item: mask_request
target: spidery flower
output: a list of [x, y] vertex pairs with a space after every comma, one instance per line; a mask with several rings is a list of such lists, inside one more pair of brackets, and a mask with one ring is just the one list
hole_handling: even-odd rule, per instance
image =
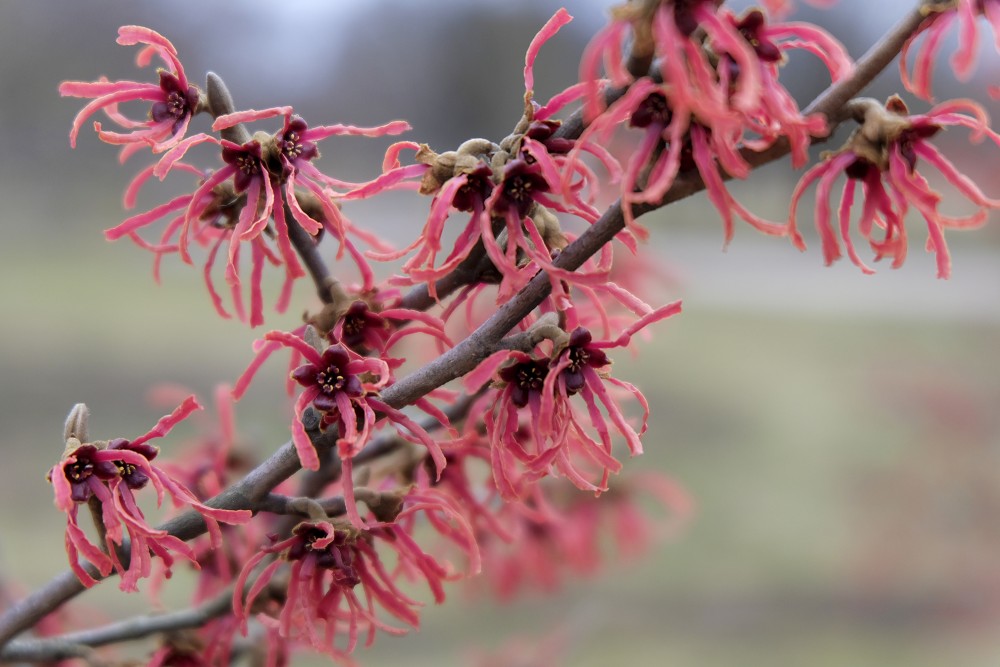
[[[293, 282], [305, 274], [290, 241], [289, 225], [297, 225], [313, 237], [324, 230], [340, 241], [339, 259], [346, 249], [360, 270], [365, 289], [374, 289], [374, 275], [361, 252], [348, 237], [349, 233], [378, 248], [384, 247], [376, 237], [353, 226], [331, 200], [333, 186], [358, 186], [322, 175], [311, 163], [319, 154], [315, 142], [336, 134], [378, 136], [404, 131], [410, 126], [399, 121], [371, 129], [337, 125], [310, 128], [287, 107], [237, 112], [218, 117], [212, 127], [217, 131], [229, 130], [242, 123], [284, 116], [283, 128], [271, 135], [260, 131], [242, 145], [206, 134], [193, 135], [171, 148], [150, 172], [162, 180], [178, 166], [189, 149], [204, 142], [219, 145], [224, 166], [204, 177], [192, 194], [182, 196], [148, 212], [134, 216], [105, 233], [112, 240], [127, 235], [135, 240], [137, 231], [173, 213], [184, 212], [169, 223], [163, 240], [176, 237], [176, 250], [186, 263], [192, 263], [189, 248], [193, 240], [212, 247], [204, 269], [213, 302], [222, 316], [228, 317], [208, 276], [221, 244], [228, 243], [225, 278], [232, 291], [239, 315], [242, 310], [239, 258], [242, 245], [250, 244], [252, 254], [250, 325], [255, 327], [263, 322], [261, 283], [265, 261], [285, 266], [286, 280], [276, 307], [280, 313], [287, 307]], [[270, 251], [264, 238], [273, 238], [277, 252]]]
[[[599, 493], [607, 490], [608, 476], [621, 470], [621, 463], [612, 455], [613, 431], [623, 438], [632, 456], [643, 453], [640, 437], [645, 431], [649, 410], [645, 398], [633, 385], [612, 377], [607, 371], [611, 361], [603, 350], [627, 345], [635, 333], [650, 324], [680, 312], [680, 303], [676, 302], [645, 314], [613, 340], [593, 341], [590, 332], [580, 327], [556, 338], [553, 352], [541, 357], [518, 351], [502, 351], [490, 356], [465, 380], [468, 387], [478, 387], [491, 375], [497, 387], [492, 395], [494, 401], [481, 414], [489, 440], [494, 483], [504, 500], [520, 499], [535, 481], [552, 474], [563, 476], [579, 488]], [[639, 430], [635, 429], [624, 415], [616, 391], [633, 398], [642, 406], [644, 413]], [[576, 404], [575, 397], [582, 401], [584, 410]]]
[[[175, 425], [201, 407], [191, 395], [172, 413], [164, 417], [147, 433], [132, 440], [118, 438], [107, 442], [86, 442], [86, 407], [78, 406], [70, 416], [83, 415], [74, 426], [67, 422], [67, 446], [62, 461], [51, 469], [48, 476], [54, 487], [56, 507], [67, 514], [66, 547], [72, 569], [84, 585], [91, 586], [97, 582], [80, 563], [80, 556], [91, 562], [102, 576], [106, 576], [114, 569], [121, 577], [121, 590], [135, 591], [139, 579], [151, 575], [152, 555], [159, 556], [168, 569], [175, 553], [196, 562], [191, 547], [166, 531], [149, 526], [133, 494], [151, 483], [156, 493], [158, 506], [168, 493], [175, 506], [186, 505], [198, 511], [204, 518], [215, 547], [221, 542], [220, 521], [235, 524], [248, 522], [252, 516], [249, 511], [223, 510], [210, 507], [201, 502], [182, 484], [151, 462], [160, 452], [149, 441], [166, 435]], [[92, 543], [78, 524], [78, 509], [83, 502], [88, 504], [102, 538], [103, 547]], [[130, 541], [130, 559], [124, 564], [118, 550], [125, 545], [126, 533]]]
[[[306, 362], [292, 371], [291, 378], [304, 388], [295, 401], [292, 425], [292, 440], [303, 468], [317, 470], [320, 464], [319, 455], [302, 422], [306, 409], [312, 407], [322, 415], [320, 426], [322, 430], [335, 428], [337, 432], [337, 451], [342, 463], [342, 478], [348, 515], [353, 525], [363, 526], [353, 495], [352, 460], [363, 448], [382, 419], [386, 419], [396, 427], [402, 437], [426, 447], [439, 471], [444, 468], [445, 462], [441, 448], [417, 422], [380, 400], [379, 391], [390, 383], [391, 375], [387, 362], [377, 357], [364, 357], [338, 343], [312, 345], [306, 338], [319, 339], [311, 327], [304, 332], [306, 339], [293, 333], [274, 331], [267, 333], [258, 348], [257, 356], [235, 384], [233, 395], [237, 400], [244, 394], [257, 370], [269, 356], [282, 347], [290, 349]], [[448, 425], [447, 417], [426, 398], [416, 400], [415, 405]]]
[[[404, 593], [399, 585], [401, 579], [417, 579], [427, 584], [437, 604], [445, 599], [443, 583], [458, 576], [450, 567], [424, 552], [412, 537], [408, 518], [417, 512], [426, 513], [440, 511], [464, 524], [457, 511], [442, 504], [441, 499], [423, 491], [410, 496], [409, 503], [392, 522], [375, 524], [363, 532], [349, 525], [316, 520], [299, 524], [288, 539], [273, 542], [248, 561], [236, 582], [233, 603], [234, 614], [245, 623], [255, 603], [283, 565], [290, 564], [284, 600], [276, 619], [280, 637], [300, 640], [341, 660], [355, 650], [360, 633], [367, 632], [366, 645], [371, 645], [378, 630], [393, 635], [405, 634], [407, 630], [391, 624], [386, 616], [413, 628], [419, 627], [418, 602]], [[256, 566], [279, 555], [253, 579], [244, 601], [242, 593]], [[381, 559], [379, 551], [392, 552], [392, 568]], [[462, 542], [475, 544], [466, 524]], [[478, 552], [475, 552], [473, 566], [478, 572]], [[345, 647], [335, 643], [346, 634]]]
[[[742, 206], [726, 189], [724, 173], [736, 178], [747, 178], [751, 168], [739, 149], [762, 151], [781, 138], [789, 141], [795, 165], [804, 164], [812, 137], [826, 135], [826, 123], [822, 115], [803, 116], [791, 95], [779, 81], [780, 67], [791, 49], [806, 50], [823, 60], [834, 82], [849, 74], [853, 66], [844, 48], [826, 32], [806, 23], [769, 23], [760, 10], [750, 10], [741, 17], [715, 7], [715, 2], [693, 1], [689, 2], [633, 2], [619, 7], [610, 26], [593, 40], [581, 65], [581, 77], [590, 87], [585, 108], [594, 119], [580, 138], [581, 143], [595, 136], [605, 142], [616, 129], [626, 124], [643, 132], [642, 140], [627, 164], [622, 181], [622, 197], [625, 204], [660, 203], [680, 173], [697, 170], [705, 184], [708, 196], [723, 218], [726, 243], [732, 238], [734, 214], [768, 235], [788, 235], [787, 226], [761, 219]], [[634, 80], [625, 70], [621, 48], [622, 35], [630, 30], [634, 37], [634, 48], [657, 57], [657, 76], [640, 76]], [[614, 85], [629, 88], [605, 110], [596, 71], [602, 58]], [[631, 206], [624, 206], [627, 227], [639, 236], [647, 233], [633, 221]], [[695, 34], [695, 27], [705, 32], [705, 39]]]
[[[892, 96], [884, 106], [873, 100], [857, 101], [855, 107], [861, 125], [845, 146], [808, 171], [798, 183], [792, 196], [790, 223], [795, 234], [797, 204], [810, 184], [818, 181], [815, 210], [816, 225], [821, 237], [825, 262], [830, 264], [841, 256], [839, 236], [852, 262], [867, 274], [874, 271], [860, 259], [851, 238], [851, 216], [857, 185], [861, 185], [863, 201], [858, 228], [873, 250], [876, 260], [891, 256], [893, 269], [903, 265], [908, 247], [905, 217], [911, 204], [925, 220], [928, 231], [927, 249], [936, 254], [938, 278], [948, 278], [951, 272], [951, 260], [943, 232], [945, 228], [969, 228], [984, 224], [989, 210], [1000, 207], [1000, 201], [986, 196], [979, 187], [933, 146], [931, 138], [948, 126], [963, 126], [971, 129], [973, 142], [988, 138], [1000, 146], [1000, 136], [989, 129], [989, 121], [982, 108], [970, 100], [955, 100], [937, 105], [925, 114], [909, 115], [907, 107], [899, 97]], [[948, 217], [937, 209], [943, 197], [932, 188], [919, 168], [920, 164], [933, 167], [978, 210], [966, 217]], [[838, 209], [838, 234], [832, 225], [830, 197], [835, 182], [840, 175], [846, 176]]]
[[[62, 96], [93, 98], [75, 117], [70, 134], [71, 145], [75, 147], [78, 134], [84, 122], [97, 111], [103, 110], [111, 120], [130, 132], [124, 133], [104, 131], [99, 123], [94, 124], [102, 141], [123, 146], [120, 158], [121, 162], [147, 146], [156, 152], [167, 150], [182, 140], [193, 115], [204, 107], [198, 87], [189, 83], [173, 45], [159, 33], [144, 27], [131, 25], [119, 28], [117, 42], [122, 45], [145, 45], [136, 58], [139, 66], [147, 66], [154, 55], [160, 57], [169, 68], [158, 70], [159, 83], [142, 83], [130, 81], [108, 81], [103, 78], [95, 82], [68, 81], [61, 84], [58, 90]], [[151, 104], [148, 117], [142, 121], [128, 118], [119, 111], [118, 104], [131, 101], [143, 101]]]
[[[562, 8], [537, 32], [526, 52], [524, 74], [524, 113], [511, 134], [497, 143], [482, 139], [468, 140], [457, 149], [438, 154], [425, 145], [396, 144], [386, 158], [386, 174], [372, 182], [384, 187], [403, 187], [406, 178], [420, 176], [420, 193], [433, 195], [430, 212], [421, 234], [407, 247], [392, 253], [369, 253], [372, 258], [388, 261], [413, 253], [403, 265], [403, 272], [414, 282], [427, 282], [431, 296], [436, 296], [434, 282], [459, 267], [481, 242], [492, 264], [489, 279], [500, 283], [497, 299], [504, 300], [522, 287], [541, 269], [547, 270], [558, 298], [564, 296], [563, 281], [596, 281], [606, 277], [606, 271], [593, 274], [564, 272], [553, 265], [553, 258], [571, 239], [562, 230], [554, 213], [565, 213], [593, 224], [600, 215], [594, 204], [601, 181], [591, 168], [579, 160], [568, 161], [567, 154], [575, 142], [555, 135], [560, 124], [550, 117], [582, 94], [582, 88], [573, 87], [557, 95], [544, 105], [534, 102], [534, 64], [540, 48], [573, 18]], [[467, 223], [442, 261], [444, 227], [454, 211], [471, 213]], [[596, 157], [613, 182], [621, 171], [613, 156], [597, 144], [586, 144], [579, 149]], [[398, 165], [398, 155], [408, 148], [416, 150], [415, 160], [424, 167]], [[367, 194], [368, 187], [357, 192]]]

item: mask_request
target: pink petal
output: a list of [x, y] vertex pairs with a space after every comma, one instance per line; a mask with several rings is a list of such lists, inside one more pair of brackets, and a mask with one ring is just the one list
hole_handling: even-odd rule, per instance
[[188, 417], [193, 412], [204, 408], [197, 400], [196, 396], [190, 394], [172, 413], [161, 418], [153, 428], [145, 434], [131, 441], [131, 445], [139, 445], [151, 439], [162, 437], [169, 433], [174, 426]]
[[238, 124], [257, 121], [278, 116], [290, 116], [293, 112], [292, 106], [284, 106], [282, 107], [276, 107], [260, 110], [252, 110], [239, 111], [219, 116], [215, 120], [212, 125], [212, 131], [218, 131], [231, 128]]
[[574, 18], [569, 14], [565, 8], [560, 8], [543, 26], [534, 37], [528, 47], [525, 58], [524, 76], [525, 90], [532, 91], [534, 87], [533, 65], [540, 48], [564, 26]]

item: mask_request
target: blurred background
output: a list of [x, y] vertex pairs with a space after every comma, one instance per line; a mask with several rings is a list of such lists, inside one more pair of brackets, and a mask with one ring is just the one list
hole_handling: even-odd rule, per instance
[[[565, 631], [564, 665], [991, 665], [1000, 660], [1000, 241], [996, 215], [984, 230], [949, 234], [955, 275], [938, 281], [920, 220], [911, 221], [911, 255], [903, 269], [864, 276], [846, 261], [827, 269], [808, 218], [811, 194], [803, 210], [808, 253], [741, 225], [725, 253], [718, 216], [701, 195], [646, 217], [652, 236], [648, 249], [672, 277], [660, 288], [659, 302], [684, 298], [685, 314], [659, 325], [637, 361], [620, 354], [615, 371], [642, 387], [654, 408], [644, 456], [628, 466], [667, 472], [694, 495], [699, 511], [689, 530], [638, 563], [613, 564], [600, 579], [575, 581], [556, 596], [530, 596], [503, 606], [461, 600], [424, 611], [422, 631], [402, 640], [382, 636], [374, 650], [358, 656], [365, 665], [463, 665], [474, 647], [498, 647], [511, 635], [537, 643], [550, 625]], [[444, 151], [472, 136], [502, 138], [521, 114], [523, 50], [559, 4], [548, 0], [402, 2], [204, 2], [136, 3], [113, 0], [73, 2], [0, 2], [0, 146], [6, 158], [0, 162], [0, 446], [3, 450], [0, 555], [8, 589], [32, 590], [65, 568], [62, 523], [44, 476], [62, 452], [62, 420], [76, 401], [89, 404], [96, 438], [143, 433], [163, 412], [145, 401], [147, 389], [159, 382], [181, 383], [207, 397], [217, 381], [234, 379], [245, 368], [256, 331], [215, 316], [196, 271], [168, 257], [160, 287], [153, 284], [149, 255], [127, 243], [106, 244], [101, 231], [121, 221], [120, 193], [141, 162], [117, 166], [115, 148], [100, 144], [86, 124], [77, 151], [70, 150], [66, 134], [82, 101], [57, 97], [60, 80], [148, 79], [133, 67], [134, 49], [115, 45], [117, 26], [137, 22], [172, 39], [194, 83], [210, 69], [225, 78], [241, 109], [290, 104], [310, 122], [373, 125], [402, 117], [415, 127], [410, 137]], [[575, 80], [580, 52], [607, 15], [602, 1], [567, 1], [576, 20], [545, 46], [537, 63], [537, 94], [543, 100]], [[795, 17], [820, 21], [858, 57], [912, 2], [843, 0], [830, 13], [803, 8]], [[237, 406], [241, 434], [264, 452], [287, 437], [285, 405], [263, 390]], [[775, 164], [731, 189], [745, 205], [762, 216], [783, 220], [796, 175]], [[324, 144], [321, 166], [344, 178], [372, 177], [388, 141], [336, 138]], [[345, 209], [387, 237], [408, 243], [421, 224], [425, 202], [390, 197], [383, 205]], [[939, 143], [991, 196], [1000, 196], [996, 152], [968, 150], [964, 133], [953, 129]], [[985, 34], [976, 82], [959, 87], [942, 62], [935, 89], [940, 97], [977, 97], [998, 68], [991, 35]], [[104, 585], [77, 601], [114, 617], [144, 609], [145, 600]], [[804, 54], [789, 66], [802, 105], [828, 83], [816, 63]], [[869, 91], [875, 98], [902, 91], [893, 67]], [[291, 328], [304, 308], [296, 305], [284, 317], [269, 313], [268, 327]], [[170, 181], [139, 204], [150, 207], [172, 195]], [[303, 280], [295, 303], [316, 306]], [[278, 381], [282, 363], [266, 371]]]

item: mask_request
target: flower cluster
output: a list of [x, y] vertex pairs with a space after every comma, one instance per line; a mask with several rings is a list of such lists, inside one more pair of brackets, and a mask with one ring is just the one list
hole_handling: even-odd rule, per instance
[[[117, 43], [124, 45], [144, 44], [137, 57], [137, 65], [148, 66], [154, 56], [159, 56], [169, 68], [158, 70], [158, 83], [144, 83], [129, 81], [109, 81], [103, 78], [95, 82], [68, 81], [60, 84], [59, 91], [62, 96], [95, 98], [76, 115], [70, 133], [70, 144], [75, 147], [79, 132], [84, 122], [95, 113], [103, 110], [110, 120], [130, 132], [124, 134], [102, 130], [100, 122], [95, 122], [95, 129], [102, 141], [123, 146], [120, 158], [122, 162], [145, 147], [160, 152], [169, 149], [182, 140], [192, 117], [203, 109], [206, 103], [197, 87], [189, 83], [174, 46], [158, 32], [140, 26], [131, 25], [120, 27]], [[133, 101], [151, 103], [147, 119], [142, 120], [130, 119], [119, 110], [119, 105]]]
[[[814, 212], [827, 264], [845, 253], [868, 274], [852, 239], [859, 231], [876, 255], [900, 266], [907, 252], [906, 215], [912, 207], [925, 219], [942, 278], [951, 270], [943, 229], [977, 226], [999, 205], [939, 151], [934, 142], [949, 126], [967, 127], [973, 141], [1000, 142], [979, 105], [960, 99], [914, 114], [895, 96], [884, 105], [858, 98], [839, 109], [803, 112], [780, 78], [788, 57], [803, 51], [819, 59], [835, 84], [856, 74], [851, 58], [835, 39], [813, 24], [783, 21], [793, 2], [765, 0], [765, 8], [733, 13], [719, 0], [625, 0], [583, 53], [579, 82], [537, 102], [534, 67], [541, 50], [572, 18], [561, 8], [543, 25], [526, 49], [517, 123], [502, 140], [475, 138], [443, 153], [411, 140], [390, 145], [376, 176], [360, 182], [340, 180], [319, 169], [320, 142], [339, 136], [389, 137], [410, 129], [403, 120], [370, 127], [309, 124], [289, 106], [239, 111], [219, 77], [209, 73], [204, 93], [189, 81], [172, 44], [157, 32], [136, 26], [121, 27], [118, 43], [139, 46], [138, 66], [164, 62], [157, 82], [117, 81], [65, 82], [60, 93], [89, 100], [71, 124], [71, 145], [92, 115], [102, 112], [118, 130], [93, 123], [99, 139], [120, 147], [122, 161], [145, 149], [153, 155], [125, 189], [124, 206], [130, 210], [156, 181], [190, 179], [188, 192], [128, 218], [104, 232], [109, 240], [127, 239], [153, 254], [156, 279], [165, 256], [200, 264], [215, 312], [258, 326], [264, 323], [264, 267], [278, 267], [284, 280], [274, 309], [286, 313], [296, 281], [310, 274], [323, 305], [296, 324], [271, 329], [254, 344], [254, 357], [233, 386], [216, 390], [220, 426], [199, 438], [183, 461], [161, 464], [152, 442], [201, 407], [194, 397], [166, 390], [180, 406], [139, 438], [91, 441], [82, 405], [70, 415], [63, 459], [49, 471], [57, 506], [67, 517], [65, 544], [73, 572], [87, 587], [116, 571], [126, 591], [151, 577], [154, 595], [179, 556], [201, 570], [193, 603], [233, 602], [199, 628], [166, 636], [150, 664], [227, 664], [250, 633], [263, 637], [261, 663], [281, 665], [297, 646], [307, 646], [348, 664], [358, 642], [418, 627], [420, 603], [407, 590], [414, 581], [443, 602], [444, 583], [481, 570], [500, 599], [529, 588], [554, 589], [567, 574], [586, 575], [607, 564], [608, 544], [615, 544], [615, 564], [687, 520], [693, 503], [674, 483], [652, 475], [622, 475], [622, 456], [641, 454], [651, 408], [640, 390], [612, 373], [611, 350], [626, 348], [652, 324], [681, 312], [680, 301], [661, 306], [670, 273], [639, 253], [647, 234], [634, 217], [701, 186], [722, 218], [727, 244], [738, 219], [802, 248], [797, 206], [808, 187], [818, 184]], [[245, 396], [262, 365], [279, 350], [289, 352], [290, 445], [246, 478], [249, 493], [224, 493], [242, 469], [234, 448], [232, 402]], [[776, 153], [789, 153], [796, 169], [807, 164], [813, 140], [827, 137], [843, 115], [860, 125], [849, 141], [806, 172], [793, 194], [787, 222], [766, 221], [740, 204], [724, 185]], [[925, 39], [908, 87], [928, 98], [931, 64], [946, 29], [957, 20], [965, 38], [955, 59], [960, 75], [970, 72], [978, 17], [1000, 27], [1000, 2], [952, 0], [926, 4]], [[392, 245], [346, 214], [344, 208], [395, 190], [430, 197], [418, 236]], [[150, 526], [139, 504], [145, 487], [202, 516], [210, 537], [188, 544], [178, 532]], [[942, 196], [925, 176], [930, 167], [975, 210], [959, 218], [942, 212]], [[666, 522], [653, 522], [640, 509], [645, 494], [667, 510]], [[353, 277], [325, 265], [321, 250], [326, 238]], [[380, 281], [371, 261], [399, 262], [399, 274]], [[835, 224], [830, 199], [838, 178], [844, 181]], [[95, 539], [79, 520], [82, 504], [93, 515]], [[123, 105], [148, 105], [146, 118], [137, 119]], [[212, 116], [210, 128], [190, 129], [203, 112]], [[864, 199], [852, 230], [858, 182]], [[207, 169], [197, 162], [206, 150], [217, 158]], [[556, 116], [578, 106], [566, 123]]]
[[[67, 514], [66, 547], [72, 569], [86, 586], [93, 586], [97, 581], [80, 562], [81, 556], [92, 564], [101, 576], [107, 576], [114, 570], [121, 575], [121, 590], [136, 590], [138, 579], [150, 577], [153, 555], [158, 556], [169, 569], [176, 553], [196, 563], [193, 550], [183, 541], [164, 530], [149, 526], [133, 495], [150, 483], [156, 492], [158, 506], [168, 493], [174, 504], [190, 506], [204, 518], [216, 546], [221, 539], [219, 523], [240, 524], [250, 521], [251, 512], [216, 509], [202, 503], [182, 484], [151, 462], [160, 451], [148, 441], [167, 435], [176, 424], [201, 407], [191, 395], [172, 413], [164, 417], [148, 432], [132, 440], [120, 438], [105, 442], [88, 442], [86, 435], [87, 408], [80, 403], [71, 414], [66, 428], [66, 451], [61, 461], [49, 471], [48, 478], [54, 486], [56, 507]], [[92, 542], [79, 524], [79, 506], [87, 503], [102, 538], [100, 546]]]
[[[553, 265], [553, 258], [575, 237], [560, 226], [556, 213], [567, 214], [591, 224], [600, 216], [594, 205], [601, 183], [596, 173], [579, 159], [569, 160], [569, 151], [584, 152], [596, 158], [608, 173], [607, 180], [617, 181], [621, 170], [617, 162], [603, 146], [586, 141], [581, 142], [559, 135], [560, 122], [550, 117], [583, 93], [574, 86], [540, 106], [534, 99], [534, 62], [543, 44], [573, 18], [562, 8], [544, 25], [529, 45], [524, 68], [524, 113], [511, 134], [497, 143], [484, 139], [469, 139], [455, 150], [438, 153], [423, 145], [407, 142], [394, 145], [386, 155], [384, 175], [346, 197], [366, 196], [378, 189], [412, 187], [411, 178], [420, 176], [419, 193], [433, 196], [425, 228], [410, 245], [396, 252], [371, 254], [377, 259], [389, 261], [414, 253], [402, 266], [403, 273], [414, 283], [427, 283], [431, 296], [436, 296], [434, 282], [463, 265], [477, 247], [483, 249], [491, 265], [479, 274], [499, 282], [498, 302], [519, 291], [540, 270], [546, 270], [558, 299], [566, 295], [565, 283], [606, 279], [607, 267], [584, 273], [566, 272]], [[468, 221], [447, 256], [439, 261], [446, 222], [454, 211], [470, 213]], [[398, 156], [406, 149], [415, 149], [415, 165], [401, 166]]]
[[[751, 10], [741, 17], [717, 7], [715, 0], [666, 1], [630, 2], [615, 9], [614, 20], [591, 41], [581, 66], [582, 77], [589, 88], [585, 108], [592, 121], [581, 140], [592, 135], [605, 138], [624, 124], [643, 131], [643, 139], [628, 163], [622, 183], [623, 204], [657, 203], [662, 200], [680, 173], [696, 170], [707, 186], [708, 196], [724, 220], [726, 243], [733, 237], [733, 213], [766, 234], [786, 236], [788, 227], [759, 218], [737, 202], [723, 186], [725, 177], [747, 178], [751, 167], [739, 149], [762, 151], [781, 139], [789, 141], [795, 166], [804, 164], [812, 137], [826, 135], [826, 119], [817, 115], [804, 116], [778, 77], [788, 51], [801, 48], [818, 56], [827, 67], [834, 82], [850, 74], [853, 66], [843, 47], [823, 30], [804, 23], [769, 23], [761, 11]], [[611, 85], [628, 91], [605, 109], [598, 71], [604, 61]], [[632, 34], [632, 55], [643, 62], [643, 70], [627, 67], [621, 46], [628, 32]], [[623, 207], [631, 225], [631, 206]]]
[[[392, 624], [388, 617], [413, 628], [419, 627], [419, 603], [400, 589], [401, 581], [419, 580], [425, 583], [438, 604], [445, 600], [443, 582], [463, 576], [448, 564], [426, 553], [412, 537], [412, 520], [417, 513], [425, 513], [437, 529], [451, 520], [451, 526], [443, 534], [458, 544], [469, 558], [469, 574], [479, 572], [479, 555], [470, 529], [452, 503], [440, 495], [416, 491], [404, 498], [392, 516], [382, 517], [385, 521], [369, 523], [365, 531], [348, 524], [323, 520], [312, 520], [298, 524], [287, 539], [273, 541], [246, 562], [235, 586], [233, 600], [234, 615], [242, 621], [245, 634], [250, 614], [257, 609], [268, 623], [265, 591], [282, 565], [290, 564], [288, 579], [281, 596], [282, 604], [275, 620], [279, 636], [285, 639], [297, 639], [338, 659], [345, 659], [356, 648], [360, 634], [367, 634], [366, 644], [370, 646], [379, 630], [392, 635], [404, 634], [407, 630]], [[378, 552], [379, 545], [394, 555], [391, 564], [383, 561]], [[263, 569], [255, 575], [255, 568], [265, 563]], [[344, 637], [343, 647], [336, 645]]]
[[[797, 204], [808, 186], [818, 181], [814, 218], [822, 240], [824, 257], [828, 265], [841, 256], [840, 245], [831, 222], [830, 196], [835, 180], [842, 175], [846, 176], [838, 209], [839, 235], [851, 260], [867, 274], [874, 271], [860, 259], [851, 239], [851, 215], [857, 183], [861, 185], [864, 198], [858, 229], [874, 251], [876, 260], [890, 256], [893, 268], [900, 267], [906, 258], [908, 243], [904, 217], [912, 204], [927, 223], [928, 235], [927, 249], [937, 255], [937, 277], [947, 278], [951, 271], [951, 260], [943, 232], [947, 228], [969, 228], [984, 224], [989, 210], [1000, 207], [1000, 200], [988, 198], [973, 181], [959, 170], [928, 141], [947, 126], [962, 126], [972, 129], [974, 141], [988, 138], [1000, 146], [1000, 135], [990, 130], [985, 112], [973, 102], [960, 100], [938, 105], [925, 114], [910, 115], [902, 100], [894, 95], [884, 106], [873, 100], [864, 100], [854, 103], [862, 124], [843, 149], [832, 154], [805, 174], [793, 192], [790, 223], [795, 234]], [[935, 169], [977, 209], [969, 216], [953, 217], [938, 211], [942, 196], [932, 188], [917, 166], [923, 162]]]
[[[481, 400], [479, 407], [489, 443], [494, 482], [502, 497], [510, 501], [522, 497], [534, 482], [555, 472], [565, 477], [579, 488], [599, 493], [607, 490], [609, 476], [622, 468], [612, 453], [612, 432], [617, 432], [624, 440], [631, 455], [642, 454], [641, 434], [645, 432], [649, 409], [645, 399], [636, 387], [607, 373], [611, 361], [604, 350], [627, 345], [635, 333], [647, 325], [680, 312], [680, 301], [652, 310], [613, 340], [595, 341], [590, 331], [581, 326], [568, 333], [558, 329], [553, 335], [552, 352], [540, 357], [519, 351], [505, 351], [494, 354], [465, 379], [471, 389], [492, 377], [498, 387]], [[635, 399], [643, 407], [643, 417], [637, 431], [624, 415], [615, 390]], [[583, 411], [575, 404], [576, 396], [583, 402]]]
[[[338, 125], [310, 127], [287, 106], [255, 111], [234, 111], [226, 108], [232, 104], [210, 76], [207, 96], [189, 83], [172, 44], [153, 30], [128, 25], [119, 31], [119, 44], [146, 44], [137, 61], [145, 65], [158, 54], [171, 68], [160, 72], [159, 85], [128, 81], [66, 82], [59, 89], [63, 95], [96, 98], [77, 115], [70, 135], [73, 146], [84, 120], [101, 109], [115, 122], [134, 131], [127, 134], [108, 132], [95, 125], [101, 140], [124, 145], [122, 160], [144, 148], [165, 153], [156, 164], [139, 172], [126, 192], [125, 207], [134, 206], [140, 188], [153, 176], [163, 181], [175, 169], [195, 174], [198, 182], [192, 192], [129, 218], [105, 232], [109, 241], [127, 237], [156, 256], [156, 275], [163, 254], [177, 253], [185, 263], [191, 264], [190, 246], [195, 243], [209, 249], [203, 273], [214, 306], [221, 317], [230, 317], [211, 275], [220, 249], [225, 245], [227, 258], [224, 273], [237, 317], [255, 327], [263, 323], [262, 279], [265, 263], [284, 267], [285, 281], [275, 307], [278, 312], [286, 311], [294, 281], [306, 275], [293, 247], [293, 237], [307, 244], [324, 231], [340, 243], [338, 258], [349, 253], [357, 266], [365, 289], [374, 289], [374, 275], [351, 235], [380, 252], [389, 248], [375, 236], [355, 227], [341, 212], [335, 200], [350, 190], [356, 200], [365, 184], [342, 181], [325, 175], [312, 164], [320, 155], [316, 143], [328, 137], [350, 135], [375, 137], [398, 134], [410, 128], [399, 120], [373, 128]], [[182, 161], [190, 148], [207, 143], [217, 146], [224, 166], [204, 172]], [[205, 133], [183, 137], [194, 114], [210, 110], [217, 116], [211, 128], [224, 138]], [[146, 121], [131, 120], [120, 112], [117, 105], [134, 99], [153, 103]], [[249, 316], [243, 303], [240, 255], [246, 244], [251, 257]], [[242, 124], [280, 116], [284, 120], [278, 132], [249, 134]], [[164, 219], [166, 223], [157, 241], [145, 240], [137, 233]]]

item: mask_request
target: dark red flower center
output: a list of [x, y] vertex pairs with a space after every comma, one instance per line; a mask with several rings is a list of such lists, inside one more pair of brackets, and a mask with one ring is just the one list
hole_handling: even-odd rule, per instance
[[653, 92], [641, 102], [631, 116], [629, 123], [630, 127], [644, 128], [655, 125], [662, 127], [670, 123], [671, 113], [666, 96], [659, 92]]
[[178, 91], [173, 91], [168, 95], [166, 103], [166, 111], [171, 115], [177, 118], [181, 118], [188, 113], [187, 103], [183, 96]]
[[756, 9], [748, 12], [736, 26], [743, 37], [754, 50], [760, 60], [766, 62], [779, 62], [782, 57], [781, 52], [777, 45], [762, 34], [766, 21], [763, 13]]
[[849, 178], [860, 180], [864, 180], [873, 170], [877, 171], [876, 165], [863, 158], [859, 157], [845, 168], [845, 175]]
[[476, 169], [466, 175], [466, 182], [457, 190], [452, 203], [457, 210], [470, 212], [480, 208], [493, 190], [494, 185], [491, 179], [492, 171], [485, 162], [481, 162]]
[[527, 215], [538, 193], [547, 192], [550, 188], [537, 166], [529, 165], [524, 159], [515, 159], [508, 163], [505, 168], [502, 186], [503, 190], [503, 195], [497, 203], [498, 212], [503, 213], [513, 207], [522, 218]]
[[324, 393], [331, 394], [344, 388], [346, 381], [345, 374], [336, 365], [330, 365], [325, 369], [316, 373], [316, 382]]
[[583, 366], [587, 365], [590, 359], [590, 354], [584, 347], [574, 347], [569, 350], [568, 357], [570, 363], [568, 368], [573, 371], [579, 371]]
[[548, 373], [548, 362], [539, 360], [528, 360], [500, 370], [499, 377], [511, 385], [511, 401], [518, 407], [524, 407], [528, 403], [532, 393], [540, 393], [543, 388], [545, 379]]
[[236, 166], [243, 175], [250, 176], [259, 172], [259, 163], [257, 159], [252, 156], [244, 154], [237, 157], [235, 161]]
[[519, 368], [517, 374], [517, 383], [521, 388], [539, 391], [542, 388], [546, 374], [540, 366], [534, 365], [526, 365]]
[[283, 153], [290, 159], [295, 159], [302, 155], [303, 149], [299, 134], [293, 131], [290, 131], [285, 134], [283, 144]]
[[94, 464], [88, 460], [78, 460], [70, 465], [65, 467], [65, 474], [68, 480], [75, 483], [79, 483], [84, 481], [90, 477], [94, 472]]
[[290, 560], [298, 560], [308, 557], [313, 557], [317, 566], [334, 572], [334, 582], [340, 586], [353, 587], [360, 583], [360, 577], [354, 565], [355, 550], [346, 533], [336, 530], [333, 541], [322, 547], [317, 547], [316, 542], [329, 537], [327, 530], [313, 526], [301, 525], [296, 531], [299, 535], [300, 539], [290, 547], [285, 556]]

